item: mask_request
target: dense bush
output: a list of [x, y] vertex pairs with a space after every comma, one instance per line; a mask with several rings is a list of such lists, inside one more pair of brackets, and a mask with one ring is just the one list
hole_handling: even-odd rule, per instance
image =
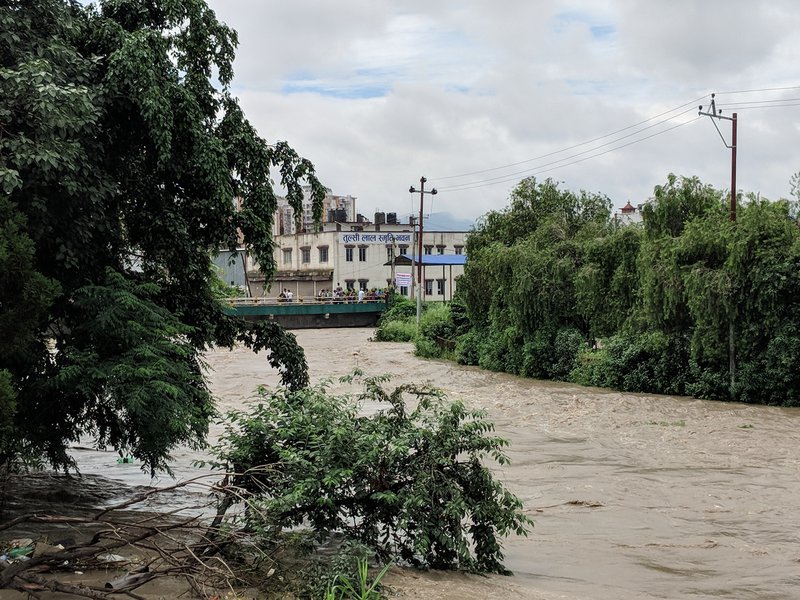
[[415, 342], [418, 356], [449, 356], [460, 363], [530, 377], [563, 380], [630, 391], [673, 394], [792, 406], [800, 404], [800, 293], [800, 234], [796, 204], [786, 201], [769, 202], [754, 195], [740, 199], [737, 221], [729, 221], [726, 196], [696, 179], [669, 176], [665, 184], [655, 187], [653, 200], [643, 206], [644, 223], [624, 226], [611, 218], [610, 204], [604, 196], [560, 190], [553, 181], [523, 180], [512, 194], [510, 208], [483, 216], [467, 241], [468, 260], [449, 311], [431, 313]]
[[519, 374], [523, 356], [523, 347], [521, 334], [513, 327], [507, 327], [503, 329], [490, 329], [487, 334], [480, 342], [478, 349], [478, 363], [480, 367], [494, 371], [502, 371]]
[[414, 340], [417, 330], [415, 319], [416, 315], [416, 303], [403, 296], [394, 294], [391, 307], [382, 314], [375, 332], [374, 341], [407, 342]]
[[479, 360], [480, 344], [485, 335], [483, 331], [478, 329], [471, 329], [457, 338], [455, 349], [455, 356], [458, 363], [468, 365], [479, 365]]
[[413, 341], [416, 336], [417, 328], [414, 318], [409, 319], [388, 321], [380, 325], [376, 330], [374, 338], [375, 341], [392, 342], [406, 342]]
[[321, 540], [336, 532], [372, 548], [382, 560], [396, 559], [413, 565], [484, 572], [503, 572], [501, 538], [510, 533], [525, 534], [531, 522], [521, 511], [522, 503], [495, 479], [485, 460], [505, 465], [508, 460], [502, 449], [508, 442], [492, 434], [493, 426], [481, 412], [467, 410], [461, 402], [447, 402], [438, 390], [406, 384], [388, 392], [382, 388], [385, 378], [365, 379], [361, 402], [379, 402], [384, 408], [368, 416], [360, 415], [360, 405], [348, 396], [329, 396], [324, 385], [293, 392], [260, 390], [260, 396], [249, 412], [235, 412], [228, 415], [225, 432], [217, 449], [218, 466], [236, 474], [231, 481], [249, 506], [244, 515], [251, 530], [273, 532], [300, 526], [312, 527]]
[[378, 324], [381, 326], [389, 322], [406, 320], [416, 316], [416, 303], [405, 296], [394, 294], [391, 307], [382, 314]]
[[668, 336], [660, 332], [633, 333], [627, 332], [610, 338], [602, 350], [579, 354], [578, 365], [571, 373], [571, 379], [581, 384], [619, 389], [626, 391], [633, 391], [682, 395], [686, 393], [686, 385], [689, 377], [688, 342], [685, 338], [678, 336]]
[[442, 303], [428, 304], [425, 311], [421, 316], [419, 329], [415, 341], [415, 355], [428, 358], [450, 357], [455, 347], [455, 330], [449, 305]]

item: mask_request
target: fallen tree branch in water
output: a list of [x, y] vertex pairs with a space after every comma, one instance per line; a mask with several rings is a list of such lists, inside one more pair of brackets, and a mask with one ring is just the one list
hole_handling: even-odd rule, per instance
[[[0, 524], [0, 531], [10, 531], [27, 523], [69, 527], [71, 533], [78, 533], [83, 538], [64, 547], [38, 542], [22, 553], [0, 559], [0, 589], [13, 589], [39, 599], [43, 593], [56, 592], [97, 600], [107, 600], [123, 595], [136, 599], [142, 598], [133, 591], [158, 577], [181, 577], [197, 597], [208, 597], [222, 589], [232, 589], [238, 578], [218, 551], [221, 545], [231, 543], [234, 533], [221, 531], [220, 522], [232, 502], [225, 497], [236, 490], [228, 490], [224, 479], [221, 484], [211, 484], [205, 481], [211, 475], [205, 475], [162, 488], [153, 488], [86, 517], [36, 513], [19, 516]], [[179, 508], [167, 513], [139, 513], [126, 509], [141, 508], [141, 504], [156, 495], [174, 491], [189, 486], [198, 486], [216, 496], [218, 507], [207, 520], [196, 515], [178, 518], [178, 514], [187, 508]], [[91, 585], [64, 581], [56, 573], [84, 571], [117, 564], [122, 565], [138, 561], [145, 563], [142, 567], [122, 573], [102, 584], [94, 580]], [[119, 556], [111, 552], [126, 551], [131, 556]]]

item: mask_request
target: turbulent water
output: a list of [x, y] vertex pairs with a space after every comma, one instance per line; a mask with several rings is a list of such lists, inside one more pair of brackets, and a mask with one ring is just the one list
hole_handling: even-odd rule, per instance
[[[369, 342], [370, 329], [297, 330], [298, 340], [305, 349], [312, 379], [345, 374], [357, 366], [369, 374], [393, 374], [396, 382], [426, 382], [445, 390], [451, 398], [462, 398], [473, 408], [486, 408], [500, 435], [509, 439], [512, 463], [497, 474], [520, 497], [536, 524], [529, 537], [506, 540], [506, 563], [515, 577], [484, 577], [394, 570], [389, 580], [408, 598], [531, 598], [546, 599], [721, 598], [766, 600], [800, 598], [800, 410], [624, 393], [525, 379], [413, 357], [410, 344]], [[277, 385], [278, 377], [263, 357], [242, 350], [209, 352], [211, 384], [223, 410], [244, 405], [258, 384]], [[115, 454], [74, 450], [84, 472], [95, 473], [137, 485], [150, 482], [134, 465], [117, 465]], [[195, 474], [190, 462], [203, 456], [187, 450], [176, 452], [174, 466], [179, 478]]]

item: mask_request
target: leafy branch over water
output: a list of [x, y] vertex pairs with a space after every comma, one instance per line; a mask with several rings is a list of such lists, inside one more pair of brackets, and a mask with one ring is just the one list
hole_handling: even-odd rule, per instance
[[[245, 525], [271, 539], [284, 529], [308, 524], [322, 541], [336, 533], [369, 546], [382, 561], [394, 559], [416, 566], [504, 573], [501, 537], [514, 533], [524, 536], [533, 522], [522, 512], [522, 502], [497, 481], [485, 460], [507, 465], [508, 459], [503, 450], [508, 441], [493, 435], [494, 428], [481, 411], [468, 410], [461, 401], [447, 402], [440, 390], [413, 384], [401, 385], [388, 392], [384, 387], [388, 377], [364, 378], [364, 392], [357, 398], [329, 395], [325, 384], [297, 391], [262, 389], [251, 411], [229, 413], [225, 433], [215, 451], [219, 459], [215, 466], [238, 474], [229, 481], [238, 498], [246, 498]], [[364, 403], [377, 403], [381, 408], [371, 415], [363, 415]]]

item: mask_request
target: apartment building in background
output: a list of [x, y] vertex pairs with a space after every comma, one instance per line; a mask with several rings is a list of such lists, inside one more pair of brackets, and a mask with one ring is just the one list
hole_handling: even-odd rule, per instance
[[[285, 197], [278, 197], [277, 202], [278, 206], [273, 227], [273, 236], [294, 234], [314, 231], [314, 224], [310, 186], [303, 186], [304, 199], [303, 204], [303, 211], [300, 217], [300, 224], [299, 229], [296, 224], [294, 211]], [[328, 189], [323, 201], [322, 223], [349, 222], [358, 222], [359, 216], [356, 212], [356, 197], [348, 195], [344, 196], [332, 194]]]
[[[410, 274], [416, 282], [416, 234], [411, 223], [400, 223], [392, 216], [392, 223], [387, 223], [387, 214], [376, 213], [374, 222], [367, 221], [323, 223], [319, 232], [275, 235], [275, 258], [277, 270], [272, 281], [265, 281], [254, 264], [249, 265], [248, 276], [250, 294], [255, 297], [275, 297], [284, 289], [290, 289], [295, 298], [313, 298], [328, 290], [342, 289], [365, 290], [389, 287], [396, 274]], [[450, 301], [455, 290], [458, 278], [464, 271], [467, 232], [437, 231], [423, 231], [423, 298], [428, 301]], [[398, 293], [412, 297], [412, 285], [397, 286]]]

